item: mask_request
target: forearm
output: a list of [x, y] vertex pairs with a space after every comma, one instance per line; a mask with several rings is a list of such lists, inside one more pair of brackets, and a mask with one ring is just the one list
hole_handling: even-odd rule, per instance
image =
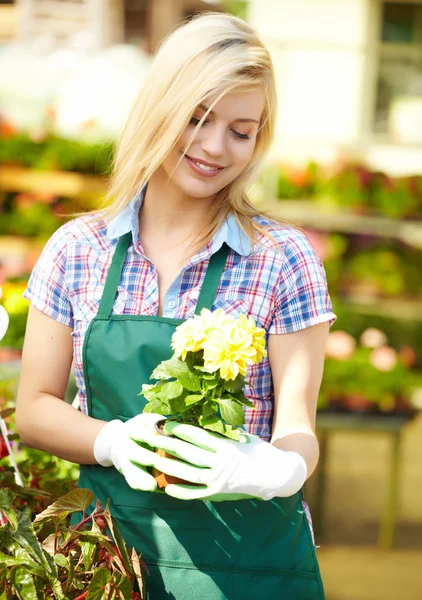
[[319, 457], [319, 445], [316, 436], [312, 433], [299, 432], [293, 433], [282, 433], [273, 435], [271, 442], [276, 448], [286, 451], [295, 451], [303, 457], [307, 465], [307, 477], [308, 479], [315, 469], [317, 465]]
[[94, 441], [103, 426], [105, 422], [86, 416], [62, 400], [49, 394], [43, 394], [20, 409], [18, 405], [16, 416], [17, 429], [23, 441], [27, 446], [40, 449], [70, 461], [81, 464], [96, 464], [93, 452]]

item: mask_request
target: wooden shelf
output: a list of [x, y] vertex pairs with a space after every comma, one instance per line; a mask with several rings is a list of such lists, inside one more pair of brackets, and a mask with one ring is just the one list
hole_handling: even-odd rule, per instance
[[407, 300], [391, 298], [377, 298], [356, 294], [352, 294], [344, 297], [340, 297], [341, 302], [345, 304], [352, 312], [365, 315], [372, 315], [391, 318], [392, 319], [418, 322], [422, 322], [422, 300]]
[[333, 212], [320, 208], [314, 200], [275, 200], [257, 204], [257, 207], [267, 210], [274, 215], [288, 220], [298, 225], [326, 232], [337, 232], [341, 233], [374, 235], [379, 237], [396, 239], [416, 248], [422, 249], [422, 221], [407, 221], [382, 217], [356, 215], [344, 210]]
[[38, 171], [21, 167], [7, 166], [0, 166], [0, 189], [5, 191], [41, 193], [67, 197], [88, 201], [103, 196], [106, 191], [106, 178], [101, 176], [87, 175], [74, 172], [50, 171]]

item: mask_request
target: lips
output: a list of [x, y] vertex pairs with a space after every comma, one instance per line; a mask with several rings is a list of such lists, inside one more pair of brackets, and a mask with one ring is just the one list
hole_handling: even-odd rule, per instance
[[185, 158], [189, 165], [192, 170], [197, 174], [203, 177], [214, 177], [220, 174], [225, 168], [224, 166], [221, 166], [214, 163], [209, 163], [200, 159], [192, 158], [185, 154]]
[[196, 163], [198, 163], [207, 167], [213, 167], [211, 168], [221, 169], [225, 168], [224, 166], [213, 163], [210, 163], [201, 159], [196, 159], [198, 158], [188, 156], [186, 155], [190, 160]]

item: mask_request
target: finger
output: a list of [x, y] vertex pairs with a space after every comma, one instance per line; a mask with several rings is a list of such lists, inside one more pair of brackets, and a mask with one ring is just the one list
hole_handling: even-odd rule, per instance
[[167, 421], [164, 428], [167, 433], [171, 433], [179, 438], [206, 450], [216, 452], [224, 448], [226, 440], [210, 432], [198, 427], [173, 421]]
[[172, 455], [189, 463], [201, 467], [211, 467], [215, 462], [215, 458], [216, 454], [214, 452], [210, 452], [190, 443], [175, 438], [171, 438], [164, 436], [156, 436], [155, 447], [164, 450]]
[[181, 484], [170, 484], [165, 487], [165, 491], [168, 495], [181, 500], [203, 500], [210, 496], [210, 491], [207, 486], [197, 487], [190, 486]]
[[127, 464], [123, 470], [123, 474], [127, 482], [130, 487], [136, 490], [154, 492], [157, 488], [157, 483], [153, 476], [148, 473], [140, 466], [136, 466], [132, 464]]
[[148, 449], [130, 439], [128, 439], [124, 447], [124, 453], [127, 458], [130, 462], [138, 464], [142, 466], [154, 466], [156, 455], [153, 450]]
[[208, 484], [212, 477], [212, 470], [210, 469], [197, 467], [176, 459], [166, 458], [168, 457], [162, 457], [155, 453], [156, 458], [153, 466], [157, 469], [168, 475], [174, 476], [192, 483], [203, 484]]

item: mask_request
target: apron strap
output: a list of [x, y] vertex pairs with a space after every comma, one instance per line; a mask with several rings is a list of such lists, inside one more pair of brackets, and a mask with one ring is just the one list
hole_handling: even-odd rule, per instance
[[[97, 318], [108, 319], [111, 314], [118, 285], [120, 280], [122, 269], [131, 237], [131, 231], [126, 234], [121, 236], [116, 247], [111, 264], [100, 303]], [[216, 253], [211, 256], [196, 307], [195, 314], [199, 314], [202, 309], [207, 308], [211, 311], [217, 291], [221, 277], [224, 271], [229, 250], [228, 245], [224, 244]]]
[[201, 310], [204, 308], [211, 310], [213, 305], [221, 277], [224, 271], [229, 251], [227, 244], [223, 243], [222, 247], [217, 252], [211, 256], [197, 303], [195, 314], [200, 314]]
[[114, 253], [112, 261], [106, 281], [97, 316], [98, 318], [107, 319], [110, 317], [115, 298], [118, 285], [120, 280], [121, 274], [127, 251], [131, 238], [131, 232], [128, 233], [120, 237]]

